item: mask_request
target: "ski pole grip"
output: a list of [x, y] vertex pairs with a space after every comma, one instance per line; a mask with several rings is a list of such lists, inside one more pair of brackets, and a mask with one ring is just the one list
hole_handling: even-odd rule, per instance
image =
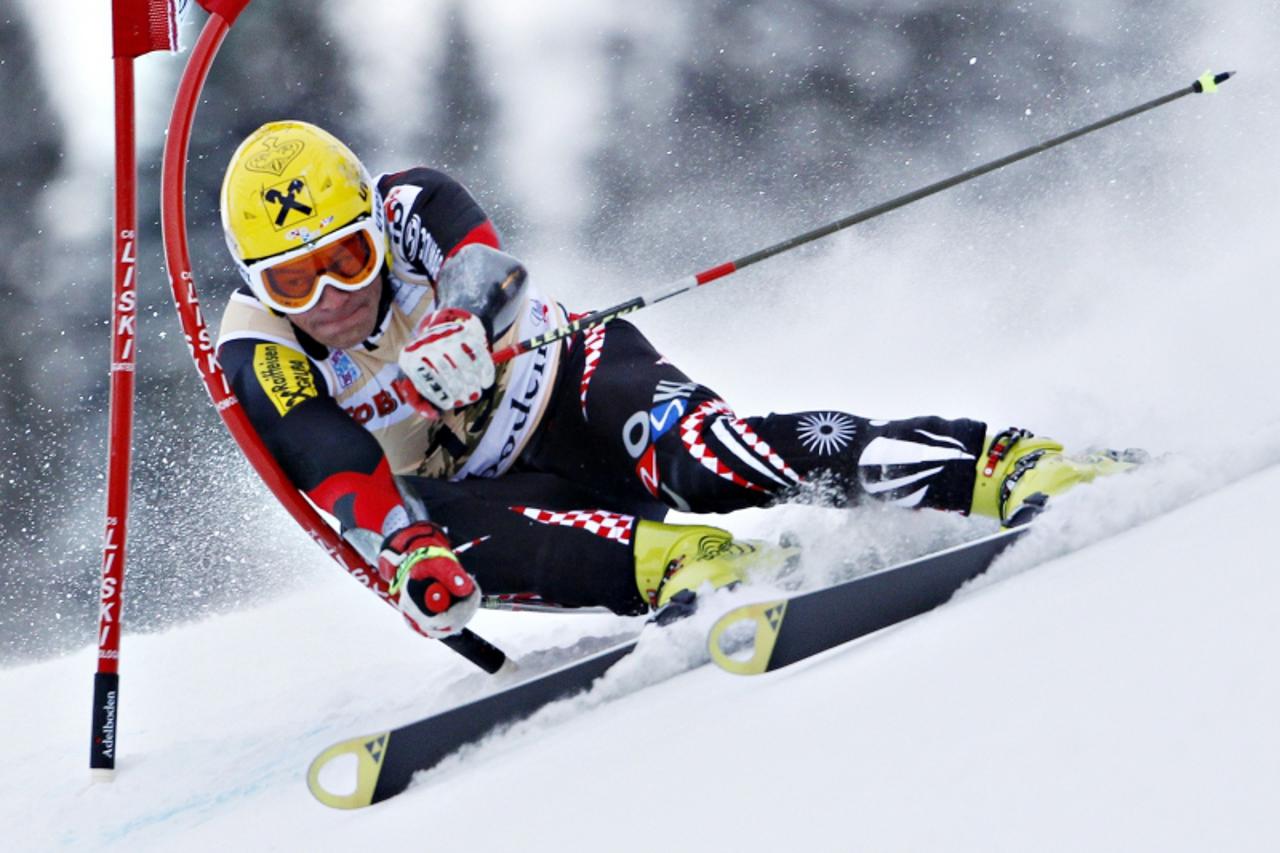
[[503, 651], [469, 629], [464, 629], [461, 633], [444, 638], [440, 641], [490, 674], [494, 674], [505, 665], [508, 659]]

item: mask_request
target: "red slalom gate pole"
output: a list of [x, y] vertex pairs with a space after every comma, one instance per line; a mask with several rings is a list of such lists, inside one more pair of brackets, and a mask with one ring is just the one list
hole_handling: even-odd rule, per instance
[[132, 441], [135, 364], [136, 302], [136, 205], [132, 58], [115, 58], [116, 173], [117, 177], [113, 270], [113, 297], [106, 520], [101, 580], [98, 640], [98, 664], [94, 682], [93, 729], [90, 766], [96, 775], [108, 777], [114, 771], [119, 680], [118, 668]]
[[[232, 25], [251, 0], [199, 0], [210, 15], [181, 77], [168, 128], [162, 168], [162, 227], [167, 268], [175, 304], [190, 353], [213, 404], [248, 461], [279, 502], [316, 543], [358, 581], [394, 607], [387, 584], [363, 557], [321, 517], [316, 509], [292, 483], [265, 446], [232, 391], [216, 359], [213, 338], [202, 315], [190, 260], [185, 211], [186, 162], [197, 103], [213, 62]], [[508, 662], [505, 653], [472, 631], [466, 628], [461, 633], [439, 641], [491, 674]]]
[[116, 762], [120, 640], [130, 476], [136, 358], [136, 269], [137, 247], [136, 162], [133, 59], [155, 50], [177, 50], [177, 8], [174, 0], [113, 0], [113, 50], [115, 105], [115, 197], [113, 251], [113, 293], [106, 517], [100, 592], [97, 669], [94, 680], [90, 765], [94, 778], [112, 779]]

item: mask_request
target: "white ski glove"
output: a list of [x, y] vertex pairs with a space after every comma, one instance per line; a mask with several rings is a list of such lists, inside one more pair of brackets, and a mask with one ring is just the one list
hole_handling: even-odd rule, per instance
[[461, 566], [441, 528], [430, 521], [419, 521], [391, 534], [384, 541], [378, 561], [378, 572], [389, 584], [389, 592], [406, 618], [428, 637], [439, 639], [459, 633], [480, 607], [481, 593], [473, 577]]
[[430, 315], [420, 324], [417, 337], [403, 349], [397, 362], [419, 396], [441, 412], [461, 408], [479, 400], [483, 392], [494, 383], [495, 369], [486, 332], [480, 319], [464, 309], [448, 308]]

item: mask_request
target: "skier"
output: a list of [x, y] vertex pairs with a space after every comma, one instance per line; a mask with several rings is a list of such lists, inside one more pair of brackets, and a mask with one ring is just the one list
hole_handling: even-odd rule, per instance
[[446, 637], [463, 629], [484, 594], [572, 607], [602, 605], [622, 615], [690, 605], [698, 588], [738, 583], [752, 570], [779, 566], [790, 549], [738, 539], [716, 526], [664, 524], [667, 509], [706, 514], [818, 497], [838, 506], [868, 499], [993, 517], [1008, 525], [1023, 523], [1052, 494], [1129, 466], [1109, 454], [1069, 458], [1057, 442], [1014, 428], [991, 435], [981, 421], [932, 417], [876, 421], [835, 410], [739, 417], [723, 399], [667, 362], [632, 325], [618, 319], [495, 366], [492, 350], [551, 331], [575, 317], [540, 288], [519, 261], [502, 251], [497, 230], [462, 185], [436, 169], [416, 168], [372, 178], [358, 158], [332, 134], [302, 121], [263, 124], [234, 153], [221, 190], [221, 213], [227, 244], [245, 283], [230, 298], [220, 329], [217, 357], [249, 419], [293, 483], [340, 523], [344, 537], [376, 564], [405, 616], [429, 636]]

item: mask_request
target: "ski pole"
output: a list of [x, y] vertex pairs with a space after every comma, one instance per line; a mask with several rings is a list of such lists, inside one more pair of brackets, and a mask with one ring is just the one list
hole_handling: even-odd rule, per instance
[[582, 330], [607, 323], [617, 318], [684, 293], [772, 257], [908, 205], [1024, 159], [1029, 158], [1075, 139], [1164, 105], [1190, 94], [1216, 91], [1218, 85], [1237, 72], [1207, 72], [1190, 85], [1098, 121], [871, 207], [739, 258], [684, 277], [612, 307], [593, 312], [551, 332], [510, 345], [495, 352], [494, 362], [503, 363], [515, 357], [571, 336]]

